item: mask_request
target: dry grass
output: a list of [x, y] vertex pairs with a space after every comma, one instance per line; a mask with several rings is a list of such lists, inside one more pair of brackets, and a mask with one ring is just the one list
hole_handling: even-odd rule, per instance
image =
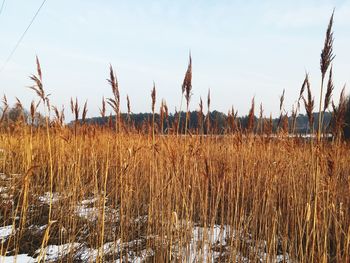
[[[231, 227], [231, 233], [221, 250], [227, 261], [238, 253], [254, 261], [258, 258], [261, 251], [253, 251], [251, 244], [264, 243], [264, 250], [272, 260], [276, 255], [288, 254], [290, 258], [298, 262], [319, 262], [323, 260], [333, 262], [345, 262], [349, 260], [350, 203], [349, 192], [350, 186], [349, 179], [350, 167], [348, 163], [349, 149], [345, 144], [324, 143], [310, 148], [310, 144], [303, 139], [269, 140], [259, 137], [240, 138], [236, 136], [179, 138], [175, 136], [157, 137], [155, 147], [146, 135], [117, 134], [117, 138], [113, 131], [92, 127], [83, 126], [78, 128], [77, 136], [68, 128], [51, 132], [52, 158], [47, 151], [49, 143], [41, 138], [46, 135], [44, 130], [34, 130], [32, 137], [24, 136], [25, 127], [0, 136], [0, 144], [4, 151], [2, 158], [1, 169], [7, 175], [20, 174], [11, 179], [13, 203], [1, 206], [1, 225], [15, 225], [19, 230], [12, 239], [5, 242], [3, 251], [29, 252], [40, 248], [43, 238], [47, 244], [85, 243], [88, 247], [97, 248], [108, 242], [117, 242], [120, 238], [124, 243], [140, 238], [145, 242], [138, 250], [148, 249], [154, 253], [153, 262], [166, 262], [177, 255], [174, 251], [174, 243], [179, 248], [188, 245], [193, 226], [212, 227], [216, 225]], [[53, 196], [60, 196], [52, 204], [52, 213], [49, 225], [51, 229], [36, 236], [38, 240], [27, 245], [30, 226], [48, 224], [49, 210], [48, 204], [40, 202], [40, 197], [50, 192], [50, 157], [53, 163]], [[91, 205], [92, 213], [85, 218], [76, 211], [83, 200], [96, 199]], [[314, 187], [316, 177], [320, 183], [316, 193]], [[317, 199], [317, 214], [311, 212]], [[116, 250], [114, 257], [119, 258]], [[69, 260], [75, 259], [73, 254]]]
[[[0, 240], [0, 255], [28, 254], [40, 261], [51, 261], [47, 250], [50, 245], [63, 245], [64, 249], [54, 260], [64, 262], [116, 262], [136, 262], [137, 257], [147, 262], [350, 262], [350, 148], [340, 137], [347, 103], [343, 89], [338, 107], [333, 104], [333, 133], [338, 140], [329, 141], [321, 138], [319, 126], [316, 141], [288, 135], [295, 132], [295, 120], [303, 98], [312, 134], [314, 123], [314, 102], [307, 73], [296, 106], [292, 112], [293, 123], [291, 128], [284, 107], [284, 90], [280, 100], [280, 121], [282, 129], [274, 135], [272, 117], [264, 118], [261, 103], [259, 121], [255, 123], [255, 102], [253, 97], [245, 131], [237, 117], [237, 111], [232, 107], [226, 120], [227, 132], [220, 136], [214, 135], [210, 113], [210, 90], [207, 99], [208, 112], [204, 118], [203, 103], [200, 99], [198, 115], [199, 123], [197, 130], [188, 126], [188, 116], [192, 85], [192, 62], [191, 55], [181, 91], [187, 102], [184, 136], [179, 136], [181, 114], [173, 125], [173, 134], [168, 130], [164, 136], [164, 121], [169, 129], [168, 110], [165, 100], [161, 102], [159, 124], [155, 117], [156, 91], [154, 84], [151, 94], [152, 104], [152, 121], [147, 122], [145, 132], [136, 131], [130, 120], [131, 109], [129, 97], [127, 97], [128, 118], [125, 124], [121, 118], [119, 88], [116, 75], [111, 65], [108, 81], [112, 89], [112, 97], [102, 101], [101, 116], [106, 117], [106, 101], [115, 112], [115, 124], [110, 114], [108, 126], [88, 125], [85, 121], [88, 109], [85, 101], [81, 116], [78, 99], [71, 99], [71, 110], [74, 115], [74, 123], [70, 126], [64, 125], [64, 110], [51, 105], [42, 82], [42, 70], [37, 58], [37, 75], [32, 75], [33, 89], [39, 97], [39, 103], [32, 102], [30, 107], [31, 121], [26, 123], [22, 117], [10, 125], [3, 123], [9, 107], [5, 96], [0, 129], [0, 226], [10, 227], [12, 233]], [[332, 16], [327, 32], [324, 50], [321, 57], [322, 82], [321, 95], [325, 76], [333, 57]], [[330, 70], [323, 112], [328, 108], [333, 90], [332, 74]], [[45, 125], [35, 125], [40, 101], [45, 109]], [[17, 106], [23, 110], [22, 103], [17, 99]], [[55, 117], [50, 120], [52, 110]]]

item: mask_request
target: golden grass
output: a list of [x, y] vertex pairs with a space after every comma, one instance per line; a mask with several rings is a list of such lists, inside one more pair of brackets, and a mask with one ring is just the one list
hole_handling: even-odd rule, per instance
[[[27, 238], [24, 234], [32, 224], [47, 224], [47, 221], [37, 219], [51, 217], [48, 230], [42, 236], [46, 244], [63, 244], [75, 242], [86, 242], [89, 247], [100, 248], [107, 242], [115, 242], [121, 238], [123, 242], [145, 237], [145, 244], [138, 249], [153, 249], [153, 262], [166, 262], [174, 257], [174, 243], [181, 247], [188, 245], [191, 226], [229, 226], [237, 233], [241, 233], [242, 238], [231, 236], [223, 250], [222, 262], [230, 262], [238, 251], [251, 260], [256, 260], [258, 255], [253, 252], [244, 236], [255, 244], [266, 240], [266, 253], [271, 257], [280, 254], [288, 254], [290, 258], [299, 262], [345, 262], [349, 260], [350, 207], [349, 188], [349, 149], [346, 144], [333, 144], [326, 142], [313, 147], [303, 139], [287, 139], [282, 140], [253, 137], [242, 138], [237, 136], [209, 137], [195, 137], [157, 136], [153, 146], [151, 137], [144, 135], [121, 134], [115, 135], [114, 131], [97, 127], [79, 126], [77, 135], [69, 128], [52, 131], [50, 136], [52, 156], [48, 152], [48, 142], [42, 139], [46, 132], [40, 129], [34, 131], [31, 138], [25, 127], [8, 133], [1, 133], [0, 146], [4, 150], [0, 170], [7, 175], [20, 174], [11, 181], [14, 204], [10, 207], [1, 205], [1, 225], [15, 224], [19, 229], [13, 239], [8, 242], [2, 252], [16, 248], [20, 251]], [[77, 205], [88, 198], [95, 198], [96, 220], [92, 222], [77, 215]], [[52, 194], [59, 194], [59, 201], [52, 201], [52, 216], [38, 198], [51, 191], [50, 176], [50, 161], [52, 157]], [[146, 217], [142, 224], [134, 219]], [[104, 261], [102, 253], [99, 260]], [[15, 220], [17, 215], [21, 221]]]
[[[323, 116], [330, 104], [333, 90], [332, 66], [330, 70], [324, 104], [321, 108], [324, 79], [333, 57], [333, 14], [326, 33], [325, 45], [321, 55], [321, 94], [317, 140], [287, 135], [291, 132], [294, 136], [297, 114], [303, 99], [309, 121], [312, 136], [314, 123], [314, 102], [307, 73], [296, 106], [292, 112], [292, 128], [284, 108], [284, 90], [280, 100], [280, 119], [276, 132], [273, 136], [273, 122], [263, 117], [263, 109], [261, 104], [259, 122], [255, 123], [255, 102], [253, 97], [246, 130], [242, 126], [233, 107], [229, 112], [226, 122], [227, 133], [216, 136], [210, 118], [210, 90], [207, 99], [208, 113], [204, 119], [202, 99], [199, 105], [197, 130], [188, 126], [188, 117], [192, 86], [192, 62], [191, 55], [182, 88], [181, 110], [184, 94], [186, 99], [186, 117], [184, 131], [180, 131], [180, 113], [173, 124], [173, 134], [168, 130], [164, 136], [164, 120], [169, 128], [168, 107], [163, 99], [160, 108], [160, 124], [155, 120], [156, 90], [154, 85], [151, 93], [152, 105], [152, 121], [148, 123], [147, 132], [135, 131], [130, 118], [130, 100], [127, 96], [127, 123], [121, 118], [119, 86], [115, 72], [111, 65], [108, 81], [112, 89], [113, 97], [102, 100], [101, 116], [106, 117], [106, 101], [115, 112], [115, 123], [110, 115], [108, 126], [87, 125], [87, 102], [83, 105], [81, 122], [78, 101], [71, 99], [71, 110], [75, 118], [72, 126], [64, 125], [64, 111], [51, 106], [42, 82], [42, 71], [37, 57], [37, 75], [30, 76], [35, 85], [31, 87], [39, 97], [45, 109], [45, 125], [34, 125], [39, 103], [32, 102], [30, 108], [31, 122], [26, 123], [22, 117], [10, 125], [5, 125], [4, 121], [9, 107], [5, 96], [0, 125], [0, 226], [12, 227], [12, 234], [0, 241], [0, 255], [30, 254], [42, 263], [50, 256], [46, 252], [49, 245], [64, 245], [67, 252], [58, 256], [54, 261], [69, 262], [93, 261], [100, 262], [127, 262], [138, 256], [146, 262], [277, 262], [350, 262], [350, 150], [346, 142], [341, 141], [347, 102], [343, 88], [338, 106], [333, 105], [333, 134], [337, 140], [328, 141], [321, 136]], [[56, 116], [52, 121], [49, 117], [52, 109]], [[22, 103], [17, 99], [17, 107], [23, 110]], [[303, 97], [306, 88], [307, 98]]]

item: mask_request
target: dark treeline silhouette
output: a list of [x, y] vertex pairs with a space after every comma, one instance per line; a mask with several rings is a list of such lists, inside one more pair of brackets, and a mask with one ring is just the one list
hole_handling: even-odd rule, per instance
[[[231, 113], [227, 114], [214, 110], [208, 114], [204, 114], [197, 111], [192, 111], [188, 112], [188, 126], [187, 131], [193, 134], [224, 134], [234, 132], [245, 132], [249, 130], [249, 115], [238, 117], [234, 117]], [[290, 133], [305, 134], [313, 133], [318, 125], [318, 113], [313, 113], [315, 121], [312, 128], [310, 128], [309, 119], [306, 114], [300, 114], [296, 117], [294, 125], [293, 117], [282, 116], [278, 118], [259, 118], [254, 115], [253, 124], [253, 128], [250, 132], [262, 134], [275, 133], [280, 130]], [[180, 119], [178, 113], [168, 115], [155, 113], [155, 131], [159, 134], [175, 134], [178, 126], [178, 131], [181, 135], [185, 133], [185, 128], [186, 112], [181, 112]], [[153, 117], [153, 113], [138, 113], [134, 114], [120, 113], [120, 121], [125, 130], [143, 132], [149, 132], [152, 126]], [[37, 126], [45, 125], [45, 119], [37, 112], [33, 121], [31, 116], [27, 110], [16, 106], [9, 108], [4, 116], [2, 121], [5, 126], [13, 124], [19, 121]], [[102, 117], [95, 117], [77, 120], [80, 124], [104, 126], [108, 126], [115, 128], [116, 121], [114, 115]], [[333, 118], [333, 112], [326, 112], [323, 125], [325, 131], [330, 132], [335, 124]], [[350, 108], [350, 104], [348, 99], [348, 104], [343, 131], [345, 138], [350, 138]], [[72, 121], [67, 125], [72, 126], [76, 121]], [[180, 125], [177, 121], [180, 120]]]
[[[249, 116], [236, 117], [233, 121], [229, 119], [233, 115], [228, 115], [218, 111], [214, 111], [210, 112], [208, 121], [208, 115], [201, 114], [197, 111], [190, 111], [188, 117], [189, 122], [188, 126], [188, 130], [193, 133], [200, 134], [224, 134], [228, 132], [237, 131], [246, 131], [248, 128]], [[129, 114], [123, 113], [119, 116], [124, 127], [131, 127], [139, 131], [147, 131], [152, 124], [153, 113], [145, 113]], [[155, 113], [155, 123], [157, 133], [172, 133], [175, 131], [178, 124], [178, 113], [170, 114], [166, 117], [160, 115], [162, 114]], [[262, 131], [266, 132], [270, 124], [271, 132], [275, 132], [279, 129], [285, 129], [282, 125], [286, 125], [281, 117], [272, 119], [266, 118], [260, 119], [254, 116], [254, 132], [258, 133]], [[307, 115], [299, 114], [296, 119], [295, 128], [295, 133], [307, 134], [311, 132]], [[115, 115], [112, 116], [87, 118], [85, 124], [106, 125], [110, 125], [114, 126], [115, 120]], [[325, 116], [323, 125], [325, 130], [329, 130], [333, 113], [325, 113]], [[181, 112], [179, 128], [179, 133], [184, 133], [185, 127], [186, 112]], [[292, 132], [293, 122], [292, 117], [287, 117], [288, 122], [287, 125], [288, 132]], [[314, 129], [318, 124], [318, 113], [314, 113], [314, 120], [315, 118]], [[74, 121], [70, 123], [70, 125], [74, 123]]]

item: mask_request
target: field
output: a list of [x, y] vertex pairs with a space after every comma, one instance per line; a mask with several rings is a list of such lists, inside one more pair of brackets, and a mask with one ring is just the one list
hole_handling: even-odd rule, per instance
[[[321, 98], [317, 125], [314, 119], [314, 102], [307, 74], [302, 85], [297, 106], [288, 117], [284, 110], [284, 92], [280, 99], [280, 120], [276, 126], [260, 112], [260, 117], [255, 119], [253, 99], [247, 122], [244, 126], [233, 109], [228, 113], [223, 131], [219, 133], [214, 121], [204, 115], [202, 100], [198, 112], [198, 126], [191, 126], [188, 119], [192, 85], [192, 61], [191, 56], [182, 87], [181, 107], [186, 106], [185, 120], [180, 120], [181, 114], [170, 125], [167, 104], [163, 101], [156, 119], [155, 107], [157, 103], [156, 88], [151, 91], [152, 117], [137, 128], [130, 118], [130, 101], [127, 97], [128, 113], [121, 117], [118, 81], [111, 65], [109, 80], [113, 96], [103, 101], [101, 108], [101, 117], [109, 121], [102, 125], [88, 123], [86, 119], [87, 103], [81, 109], [77, 100], [71, 100], [71, 111], [76, 118], [69, 125], [64, 122], [64, 112], [51, 105], [42, 80], [42, 70], [37, 57], [37, 73], [30, 77], [34, 84], [31, 88], [38, 96], [38, 101], [31, 104], [29, 116], [25, 116], [23, 104], [17, 99], [16, 109], [20, 112], [15, 121], [10, 121], [9, 106], [4, 96], [0, 124], [0, 262], [244, 262], [350, 262], [350, 149], [343, 137], [348, 102], [343, 89], [337, 107], [331, 100], [333, 88], [332, 71], [333, 49], [332, 16], [327, 30], [324, 48], [321, 55]], [[295, 131], [295, 121], [303, 103], [309, 119], [310, 133], [303, 137]], [[332, 121], [327, 129], [323, 123], [324, 114], [332, 103]], [[106, 115], [107, 103], [114, 112], [114, 117]], [[210, 94], [206, 105], [210, 113]], [[44, 113], [39, 115], [39, 105]]]

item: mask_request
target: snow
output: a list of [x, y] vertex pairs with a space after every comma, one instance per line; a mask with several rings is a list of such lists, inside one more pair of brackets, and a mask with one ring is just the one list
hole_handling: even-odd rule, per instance
[[136, 254], [136, 251], [132, 251], [130, 248], [137, 246], [138, 244], [142, 242], [142, 240], [135, 240], [128, 242], [121, 243], [120, 239], [115, 242], [108, 242], [103, 245], [103, 249], [101, 248], [94, 249], [88, 248], [83, 248], [77, 253], [80, 254], [80, 259], [84, 261], [90, 261], [95, 262], [99, 256], [102, 252], [103, 250], [104, 255], [109, 254], [113, 254], [117, 255], [120, 253], [121, 249], [125, 250], [129, 248], [129, 260], [131, 260], [131, 262], [146, 262], [146, 259], [154, 254], [152, 250], [147, 250], [145, 249]]
[[[98, 218], [102, 213], [102, 207], [98, 202], [102, 199], [94, 197], [96, 198], [90, 198], [82, 201], [76, 206], [75, 213], [77, 216], [90, 221], [93, 222], [97, 220]], [[105, 209], [105, 218], [112, 218], [115, 220], [119, 220], [119, 211], [115, 209], [110, 208], [106, 206]], [[105, 198], [105, 202], [107, 202], [107, 198]]]
[[[42, 203], [46, 204], [50, 204], [50, 200], [51, 196], [49, 192], [46, 192], [44, 195], [39, 197], [39, 201]], [[59, 201], [60, 197], [61, 197], [60, 194], [56, 193], [52, 193], [52, 203], [54, 203], [58, 201]]]
[[99, 214], [98, 209], [93, 207], [91, 208], [83, 206], [78, 206], [76, 210], [76, 214], [80, 217], [88, 220], [93, 221], [97, 220]]
[[219, 225], [215, 225], [212, 227], [201, 227], [197, 226], [193, 227], [191, 240], [188, 246], [184, 248], [184, 252], [182, 256], [185, 257], [187, 262], [214, 262], [215, 258], [219, 256], [220, 253], [212, 251], [212, 247], [215, 246], [221, 247], [225, 247], [229, 238], [230, 232], [230, 227], [225, 225], [221, 226]]
[[75, 210], [76, 215], [77, 215], [82, 218], [92, 221], [98, 220], [97, 219], [99, 215], [99, 209], [93, 205], [100, 199], [96, 198], [88, 198], [88, 199], [81, 201], [80, 204], [78, 204]]
[[[33, 258], [26, 255], [8, 256], [0, 256], [0, 263], [14, 262], [23, 263], [32, 263], [37, 262], [45, 257], [45, 261], [52, 262], [58, 261], [73, 252], [74, 257], [84, 262], [92, 262], [96, 261], [103, 251], [104, 255], [113, 254], [117, 256], [116, 260], [119, 261], [118, 257], [121, 250], [128, 251], [128, 262], [139, 263], [147, 261], [155, 253], [150, 249], [145, 249], [138, 251], [138, 247], [146, 240], [139, 239], [128, 242], [122, 242], [120, 239], [115, 242], [106, 242], [103, 247], [95, 248], [89, 248], [86, 244], [80, 243], [71, 243], [60, 245], [48, 245], [42, 252], [39, 248], [36, 252], [37, 257]], [[186, 246], [178, 247], [178, 243], [173, 245], [173, 257], [183, 261], [192, 263], [197, 262], [215, 262], [223, 255], [232, 255], [232, 247], [227, 246], [231, 238], [235, 236], [234, 231], [231, 231], [230, 227], [225, 225], [215, 225], [211, 227], [204, 227], [196, 226], [187, 229], [191, 232], [190, 239]], [[292, 262], [288, 254], [284, 255], [277, 255], [273, 256], [264, 252], [264, 248], [247, 239], [246, 241], [250, 244], [252, 250], [257, 257], [257, 262], [266, 262], [266, 260], [277, 263], [288, 262]], [[235, 251], [235, 262], [250, 262], [250, 260], [242, 255], [239, 251]], [[0, 234], [4, 237], [9, 235], [13, 232], [11, 226], [1, 228]]]
[[[214, 262], [220, 260], [220, 256], [235, 255], [234, 261], [239, 262], [250, 262], [249, 259], [252, 255], [256, 256], [256, 262], [264, 262], [267, 260], [278, 263], [287, 262], [291, 263], [292, 260], [288, 254], [282, 255], [272, 255], [266, 253], [266, 241], [262, 240], [257, 241], [252, 239], [251, 235], [237, 231], [228, 225], [214, 225], [208, 226], [198, 225], [193, 222], [179, 220], [181, 222], [176, 222], [173, 231], [178, 231], [184, 238], [184, 242], [180, 244], [177, 240], [173, 240], [172, 247], [172, 256], [176, 259], [191, 263], [198, 262]], [[57, 245], [48, 245], [42, 252], [40, 249], [36, 251], [36, 258], [29, 257], [28, 255], [6, 256], [0, 256], [0, 263], [5, 263], [9, 262], [28, 263], [38, 262], [39, 257], [44, 257], [46, 261], [57, 261], [71, 255], [76, 259], [86, 262], [95, 262], [101, 254], [108, 255], [114, 254], [117, 257], [125, 257], [120, 255], [120, 251], [128, 251], [128, 261], [136, 263], [146, 262], [155, 252], [150, 249], [145, 249], [145, 245], [148, 240], [161, 238], [159, 236], [150, 234], [150, 235], [127, 242], [120, 240], [105, 243], [102, 247], [96, 248], [91, 248], [87, 243], [72, 243]], [[101, 216], [103, 207], [102, 197], [94, 196], [78, 202], [75, 207], [75, 215], [81, 218], [94, 222]], [[15, 230], [12, 225], [0, 227], [0, 246], [13, 234]], [[249, 254], [244, 256], [232, 246], [231, 242], [238, 238], [247, 245]], [[110, 217], [114, 220], [119, 220], [119, 210], [106, 206], [105, 209], [105, 217], [106, 223]], [[147, 224], [148, 215], [140, 215], [132, 220], [137, 224]], [[39, 201], [48, 204], [50, 201], [50, 193], [46, 192], [43, 196], [39, 196]], [[33, 225], [29, 227], [36, 231], [43, 231], [48, 225], [38, 226]], [[53, 193], [52, 198], [53, 203], [57, 202], [63, 196], [59, 193]], [[0, 186], [0, 196], [6, 193], [8, 189]], [[107, 199], [103, 200], [106, 204]], [[165, 237], [165, 244], [167, 237]]]
[[[266, 246], [266, 241], [254, 242], [249, 235], [237, 234], [236, 231], [232, 230], [230, 226], [226, 225], [214, 225], [210, 227], [194, 226], [188, 230], [191, 231], [191, 238], [185, 247], [179, 248], [177, 244], [174, 247], [174, 252], [176, 257], [190, 263], [201, 262], [215, 262], [219, 260], [220, 256], [230, 255], [235, 254], [236, 262], [250, 262], [249, 258], [243, 256], [241, 252], [232, 250], [234, 247], [230, 246], [230, 241], [239, 238], [244, 242], [249, 245], [252, 255], [256, 255], [258, 262], [266, 262], [267, 258], [270, 262], [283, 263], [281, 262], [291, 263], [292, 261], [288, 254], [282, 255], [270, 255], [265, 252]], [[185, 226], [187, 230], [189, 226]]]
[[12, 225], [8, 226], [0, 227], [0, 244], [2, 243], [12, 234], [13, 230]]
[[[71, 252], [73, 252], [81, 246], [80, 243], [69, 243], [71, 244], [55, 245], [50, 245], [45, 248], [44, 247], [45, 259], [47, 261], [54, 261], [67, 255]], [[41, 251], [40, 249], [36, 251], [36, 255], [37, 254], [40, 256]]]
[[0, 263], [34, 263], [35, 261], [35, 259], [24, 254], [20, 254], [22, 255], [12, 256], [0, 256]]
[[85, 205], [84, 206], [93, 204], [99, 200], [98, 198], [91, 198], [81, 201], [81, 205]]
[[[28, 256], [24, 254], [20, 254], [22, 255], [12, 256], [1, 256], [0, 254], [0, 263], [24, 263], [33, 263], [35, 262], [34, 258]], [[0, 228], [0, 245], [13, 233], [13, 229], [12, 225], [7, 226], [1, 227]]]

